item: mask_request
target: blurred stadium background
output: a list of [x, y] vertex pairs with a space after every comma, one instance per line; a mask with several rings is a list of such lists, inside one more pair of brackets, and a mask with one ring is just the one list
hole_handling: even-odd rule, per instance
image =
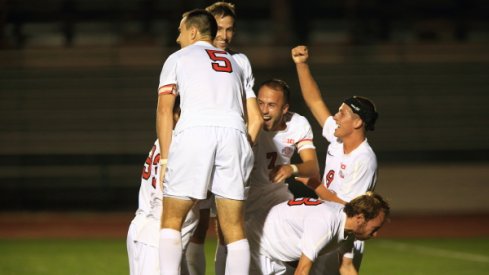
[[[431, 228], [441, 234], [468, 229], [464, 236], [489, 236], [489, 117], [487, 109], [489, 98], [489, 2], [482, 0], [351, 0], [311, 1], [275, 0], [268, 1], [237, 0], [238, 30], [233, 47], [247, 54], [252, 63], [257, 84], [272, 77], [285, 79], [293, 89], [292, 110], [311, 118], [321, 165], [324, 161], [326, 144], [319, 129], [301, 98], [290, 49], [299, 43], [310, 46], [312, 70], [331, 108], [337, 108], [344, 97], [363, 94], [375, 101], [380, 113], [377, 128], [368, 138], [377, 154], [379, 163], [378, 191], [392, 202], [394, 217], [388, 231], [423, 236], [423, 228]], [[31, 222], [37, 223], [34, 231], [43, 232], [41, 225], [63, 218], [65, 226], [51, 238], [75, 228], [93, 228], [94, 224], [89, 222], [91, 215], [105, 217], [101, 226], [116, 225], [116, 236], [124, 236], [133, 212], [137, 206], [137, 195], [142, 164], [155, 139], [156, 90], [162, 63], [170, 53], [179, 48], [175, 41], [181, 12], [194, 8], [206, 6], [215, 1], [193, 0], [174, 1], [164, 0], [0, 0], [0, 213], [3, 236], [17, 236]], [[93, 212], [73, 219], [71, 212]], [[298, 193], [307, 192], [292, 182], [291, 186]], [[414, 224], [421, 229], [413, 231], [407, 224]], [[414, 216], [426, 217], [420, 221], [410, 220]], [[36, 218], [31, 214], [52, 213]], [[60, 212], [69, 214], [60, 218]]]

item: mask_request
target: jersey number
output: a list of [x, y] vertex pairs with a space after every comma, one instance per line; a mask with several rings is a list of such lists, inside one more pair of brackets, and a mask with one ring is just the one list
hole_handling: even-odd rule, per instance
[[330, 170], [326, 175], [325, 178], [326, 184], [329, 189], [330, 184], [333, 182], [335, 176], [335, 172], [334, 170]]
[[290, 200], [288, 201], [288, 205], [291, 206], [305, 205], [310, 206], [314, 206], [318, 205], [322, 203], [320, 200], [312, 198], [295, 198], [297, 199]]
[[[144, 164], [142, 173], [142, 177], [144, 180], [148, 180], [151, 176], [151, 172], [154, 166], [155, 172], [155, 176], [157, 171], [159, 167], [160, 154], [155, 155], [156, 147], [156, 145], [154, 145]], [[156, 188], [156, 182], [157, 180], [154, 176], [152, 179], [152, 184], [153, 188]]]
[[218, 72], [225, 72], [229, 73], [233, 72], [231, 62], [224, 56], [220, 56], [223, 55], [227, 55], [227, 51], [222, 51], [212, 50], [206, 49], [206, 51], [209, 56], [211, 60], [212, 60], [216, 62], [211, 62], [212, 66], [213, 69]]
[[268, 169], [273, 169], [275, 166], [276, 161], [277, 157], [277, 152], [270, 152], [266, 154], [266, 158], [270, 160], [268, 167]]

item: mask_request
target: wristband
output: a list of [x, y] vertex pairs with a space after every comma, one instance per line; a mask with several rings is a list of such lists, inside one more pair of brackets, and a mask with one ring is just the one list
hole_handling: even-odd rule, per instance
[[162, 165], [166, 165], [168, 161], [168, 159], [160, 159], [159, 164]]
[[290, 165], [292, 169], [292, 175], [296, 176], [297, 174], [298, 176], [299, 170], [298, 168], [297, 165], [293, 164], [290, 164]]

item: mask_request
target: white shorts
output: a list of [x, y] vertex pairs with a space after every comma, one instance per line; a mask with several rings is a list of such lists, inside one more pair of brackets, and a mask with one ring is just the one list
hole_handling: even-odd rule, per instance
[[227, 199], [242, 200], [246, 199], [245, 188], [253, 163], [253, 154], [249, 143], [246, 134], [233, 128], [215, 127], [195, 127], [185, 129], [173, 136], [169, 151], [168, 164], [164, 182], [164, 196], [187, 197], [202, 200], [206, 198], [208, 190], [215, 194]]
[[[159, 275], [159, 243], [160, 221], [156, 219], [149, 217], [144, 213], [140, 213], [135, 216], [129, 227], [127, 238], [127, 247], [130, 271], [130, 275]], [[198, 206], [194, 206], [188, 214], [183, 224], [181, 233], [182, 237], [182, 244], [183, 248], [185, 250], [198, 224], [199, 218], [199, 211]]]
[[160, 275], [159, 266], [159, 251], [157, 246], [150, 245], [140, 242], [135, 241], [134, 238], [137, 234], [137, 224], [131, 223], [128, 233], [127, 240], [127, 248], [129, 263], [130, 275]]
[[290, 267], [285, 263], [281, 261], [272, 259], [264, 255], [257, 253], [252, 253], [251, 258], [250, 266], [250, 270], [249, 274], [258, 275], [290, 275], [294, 274], [294, 268]]

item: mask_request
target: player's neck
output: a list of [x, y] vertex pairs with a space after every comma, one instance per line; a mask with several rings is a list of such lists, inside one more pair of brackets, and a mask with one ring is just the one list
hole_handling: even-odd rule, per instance
[[353, 134], [342, 138], [344, 155], [345, 154], [348, 154], [355, 150], [357, 148], [363, 143], [366, 138], [365, 135], [361, 134]]

